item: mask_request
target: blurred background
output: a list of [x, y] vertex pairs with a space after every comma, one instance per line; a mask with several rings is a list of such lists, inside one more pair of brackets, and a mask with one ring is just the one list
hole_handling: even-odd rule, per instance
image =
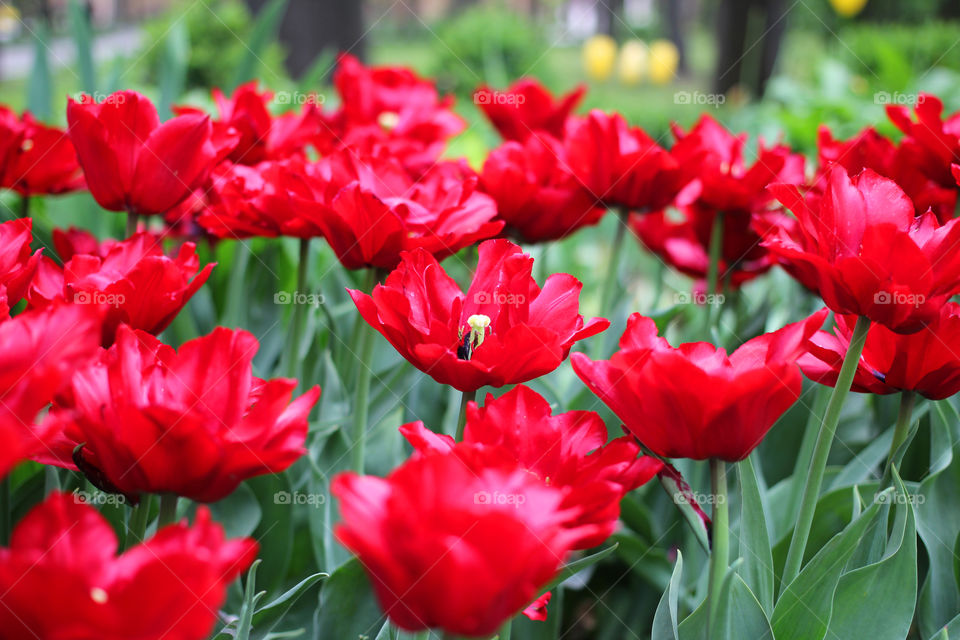
[[272, 89], [321, 90], [329, 81], [337, 52], [348, 51], [374, 64], [403, 64], [436, 78], [441, 89], [458, 95], [458, 109], [472, 125], [450, 151], [479, 161], [497, 139], [472, 105], [471, 93], [480, 83], [500, 87], [523, 75], [535, 75], [557, 92], [585, 82], [590, 87], [584, 106], [617, 110], [658, 137], [666, 133], [672, 120], [687, 126], [704, 110], [732, 128], [783, 140], [803, 151], [814, 150], [817, 124], [826, 123], [842, 138], [873, 122], [893, 133], [882, 112], [886, 103], [908, 104], [921, 89], [941, 94], [950, 110], [960, 97], [960, 2], [951, 0], [409, 0], [0, 0], [0, 94], [4, 103], [61, 122], [65, 95], [83, 90], [105, 94], [117, 88], [138, 88], [157, 98], [163, 108], [175, 101], [201, 103], [213, 85], [227, 89], [256, 76]]

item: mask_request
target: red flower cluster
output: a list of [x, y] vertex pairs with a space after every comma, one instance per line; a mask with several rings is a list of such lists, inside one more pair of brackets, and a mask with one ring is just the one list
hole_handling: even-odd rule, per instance
[[683, 192], [677, 199], [679, 216], [672, 216], [663, 210], [631, 217], [631, 226], [645, 246], [680, 271], [698, 279], [706, 278], [709, 268], [708, 254], [712, 229], [717, 215], [723, 215], [723, 228], [721, 258], [718, 268], [719, 279], [735, 287], [767, 271], [773, 264], [766, 249], [760, 245], [761, 233], [779, 216], [769, 210], [773, 199], [765, 187], [772, 182], [799, 183], [804, 180], [804, 159], [782, 145], [767, 147], [760, 141], [755, 162], [747, 168], [743, 151], [746, 135], [734, 136], [707, 114], [688, 133], [675, 129], [678, 140], [669, 153], [682, 169]]
[[364, 319], [385, 337], [404, 358], [439, 382], [450, 385], [462, 391], [473, 391], [485, 385], [500, 386], [524, 382], [553, 371], [567, 356], [574, 343], [604, 330], [610, 324], [606, 319], [598, 318], [585, 323], [579, 312], [580, 282], [568, 274], [552, 274], [540, 289], [531, 276], [533, 259], [507, 240], [492, 240], [479, 244], [479, 260], [473, 280], [466, 295], [440, 267], [434, 257], [422, 249], [403, 254], [400, 265], [388, 277], [384, 285], [377, 285], [371, 295], [350, 289], [350, 294]]
[[260, 380], [251, 374], [251, 363], [260, 343], [248, 332], [217, 328], [209, 335], [184, 343], [177, 352], [146, 333], [121, 326], [114, 345], [89, 366], [75, 373], [69, 391], [58, 401], [50, 419], [61, 430], [78, 468], [108, 482], [102, 488], [135, 498], [142, 493], [173, 493], [202, 502], [212, 502], [230, 495], [241, 481], [260, 474], [281, 472], [302, 455], [307, 429], [307, 415], [321, 393], [317, 386], [290, 403], [297, 381], [289, 379]]
[[35, 638], [96, 638], [102, 640], [128, 640], [132, 638], [167, 638], [171, 640], [201, 640], [209, 636], [226, 597], [227, 586], [250, 565], [257, 553], [257, 543], [250, 539], [226, 540], [222, 527], [211, 521], [208, 509], [200, 508], [192, 528], [180, 523], [161, 529], [152, 538], [117, 555], [118, 542], [110, 523], [92, 507], [82, 504], [75, 495], [54, 493], [29, 513], [15, 528], [9, 548], [0, 548], [0, 627], [3, 637], [12, 640]]
[[65, 132], [55, 127], [49, 127], [39, 122], [27, 111], [21, 119], [7, 107], [0, 105], [0, 188], [12, 189], [25, 196], [62, 193], [83, 188], [84, 183], [73, 146]]
[[[674, 349], [660, 336], [652, 319], [633, 313], [620, 340], [620, 350], [608, 361], [593, 361], [580, 352], [571, 357], [574, 370], [593, 392], [624, 422], [625, 426], [647, 449], [661, 456], [700, 459], [717, 458], [732, 462], [746, 458], [777, 420], [799, 398], [803, 377], [796, 361], [806, 350], [810, 338], [824, 322], [827, 312], [823, 310], [804, 320], [748, 341], [728, 357], [725, 351], [705, 342], [688, 343]], [[691, 389], [696, 390], [696, 398], [691, 398]]]
[[586, 88], [583, 84], [557, 99], [534, 78], [522, 78], [504, 91], [495, 91], [486, 86], [479, 87], [474, 93], [474, 101], [505, 141], [509, 140], [523, 142], [533, 135], [544, 133], [562, 140], [568, 119], [585, 94]]

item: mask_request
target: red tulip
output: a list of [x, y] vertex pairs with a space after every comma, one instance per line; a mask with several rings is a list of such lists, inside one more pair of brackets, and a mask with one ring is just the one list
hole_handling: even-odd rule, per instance
[[646, 210], [659, 209], [672, 202], [685, 183], [679, 163], [640, 128], [630, 128], [620, 114], [608, 115], [598, 110], [592, 110], [586, 118], [570, 121], [564, 142], [567, 148], [567, 160], [573, 172], [578, 178], [604, 206]]
[[678, 139], [670, 153], [681, 166], [685, 177], [684, 182], [689, 181], [683, 196], [688, 202], [695, 203], [704, 210], [703, 214], [711, 216], [705, 225], [709, 229], [713, 214], [721, 212], [728, 216], [739, 214], [755, 214], [763, 211], [773, 202], [773, 198], [766, 188], [772, 182], [792, 184], [801, 184], [804, 180], [804, 159], [802, 155], [793, 153], [784, 145], [766, 146], [760, 139], [755, 162], [748, 167], [744, 157], [743, 148], [746, 141], [746, 134], [735, 136], [708, 115], [703, 115], [692, 129], [684, 134], [678, 127], [674, 132]]
[[[587, 411], [573, 411], [552, 416], [549, 403], [533, 390], [521, 385], [495, 400], [489, 393], [482, 408], [474, 402], [468, 403], [464, 442], [503, 449], [523, 468], [551, 486], [570, 489], [565, 504], [582, 510], [582, 515], [573, 524], [578, 527], [593, 527], [596, 532], [582, 540], [579, 548], [590, 548], [600, 544], [613, 533], [619, 514], [619, 501], [628, 492], [647, 482], [661, 470], [663, 463], [652, 457], [639, 455], [640, 449], [631, 437], [622, 437], [609, 442], [606, 426], [598, 414]], [[419, 421], [402, 426], [400, 430], [417, 451], [452, 451], [456, 443], [449, 436], [432, 433]]]
[[64, 131], [55, 127], [48, 127], [34, 119], [29, 112], [24, 113], [22, 119], [5, 106], [0, 105], [0, 187], [13, 189], [23, 195], [54, 194], [77, 190], [85, 185], [73, 146]]
[[220, 238], [268, 237], [285, 236], [308, 238], [320, 236], [323, 230], [306, 211], [317, 209], [316, 200], [323, 198], [321, 189], [309, 178], [307, 165], [301, 159], [295, 157], [277, 161], [266, 161], [254, 166], [224, 163], [218, 167], [212, 180], [213, 187], [208, 195], [209, 201], [196, 218], [196, 223], [206, 231]]
[[113, 93], [100, 103], [85, 95], [80, 103], [69, 99], [67, 111], [70, 137], [74, 145], [92, 195], [103, 208], [114, 211], [126, 211], [136, 214], [161, 214], [175, 207], [203, 183], [223, 151], [215, 142], [210, 117], [199, 114], [181, 115], [161, 124], [155, 106], [144, 96], [131, 90]]
[[[960, 304], [949, 302], [941, 308], [939, 318], [916, 333], [906, 335], [898, 334], [879, 324], [871, 325], [853, 382], [852, 391], [879, 394], [888, 394], [904, 391], [915, 391], [933, 400], [943, 399], [960, 392]], [[803, 371], [811, 380], [830, 386], [834, 386], [856, 322], [855, 316], [838, 316], [833, 334], [821, 330], [811, 339], [810, 352], [798, 361]]]
[[531, 276], [533, 259], [507, 240], [491, 240], [479, 244], [479, 263], [469, 290], [465, 295], [428, 252], [419, 250], [403, 254], [401, 264], [370, 295], [354, 290], [349, 291], [364, 319], [385, 337], [404, 358], [439, 382], [464, 391], [473, 391], [484, 385], [499, 386], [524, 382], [553, 371], [568, 355], [574, 342], [599, 333], [609, 326], [609, 320], [597, 318], [585, 323], [579, 312], [580, 282], [568, 274], [552, 274], [540, 290]]
[[[715, 213], [695, 204], [681, 207], [669, 213], [665, 210], [649, 213], [632, 213], [629, 218], [630, 227], [645, 247], [675, 269], [699, 280], [705, 280], [710, 269], [709, 246]], [[773, 214], [761, 214], [724, 216], [723, 242], [718, 269], [721, 281], [735, 288], [764, 273], [774, 264], [765, 248], [760, 245], [760, 230], [772, 224], [779, 216]]]
[[140, 232], [121, 242], [104, 243], [97, 254], [75, 254], [64, 265], [62, 271], [49, 259], [44, 260], [30, 295], [31, 304], [41, 307], [50, 300], [61, 299], [80, 304], [103, 304], [111, 306], [104, 327], [104, 344], [110, 344], [118, 326], [122, 323], [157, 335], [167, 327], [199, 288], [205, 283], [214, 264], [199, 269], [199, 260], [192, 243], [184, 243], [175, 257], [167, 257], [163, 253], [160, 239], [146, 232]]
[[25, 296], [41, 260], [41, 250], [31, 253], [32, 229], [32, 221], [29, 217], [0, 223], [0, 315], [4, 318], [9, 316], [10, 308], [15, 305]]
[[913, 201], [916, 215], [921, 215], [932, 209], [942, 224], [953, 218], [957, 199], [957, 190], [952, 183], [943, 185], [924, 173], [923, 163], [912, 159], [911, 142], [897, 148], [890, 140], [876, 132], [873, 128], [867, 128], [849, 141], [835, 141], [826, 126], [821, 126], [818, 137], [819, 159], [818, 175], [814, 187], [819, 193], [826, 187], [826, 176], [830, 167], [837, 164], [845, 168], [848, 174], [855, 175], [866, 169], [871, 169], [880, 175], [894, 180]]
[[170, 640], [202, 640], [211, 634], [220, 608], [226, 600], [227, 585], [251, 564], [257, 554], [257, 544], [250, 538], [226, 540], [222, 527], [212, 521], [207, 508], [199, 508], [192, 528], [184, 523], [164, 527], [151, 539], [117, 555], [118, 542], [110, 523], [91, 506], [84, 505], [77, 495], [54, 493], [32, 510], [15, 528], [9, 548], [0, 548], [0, 628], [6, 640], [65, 639], [129, 640], [133, 638], [162, 638]]
[[335, 530], [338, 540], [357, 555], [369, 574], [382, 608], [395, 624], [410, 631], [432, 628], [463, 636], [487, 636], [529, 604], [555, 575], [571, 549], [579, 546], [579, 533], [568, 526], [578, 513], [564, 506], [565, 489], [550, 486], [516, 465], [503, 451], [460, 442], [448, 453], [428, 452], [410, 459], [385, 479], [346, 473], [333, 478], [332, 493], [339, 498], [342, 522]]
[[585, 226], [596, 224], [606, 211], [588, 190], [574, 177], [566, 163], [563, 144], [544, 134], [529, 137], [523, 143], [508, 141], [490, 153], [483, 167], [481, 182], [483, 190], [495, 200], [499, 217], [507, 223], [507, 233], [514, 233], [526, 242], [538, 242], [562, 238]]
[[369, 152], [375, 147], [387, 148], [391, 156], [401, 161], [405, 166], [426, 169], [437, 159], [444, 149], [446, 141], [463, 130], [466, 122], [452, 110], [453, 97], [440, 98], [433, 82], [420, 77], [407, 67], [365, 67], [353, 56], [345, 54], [340, 57], [333, 82], [342, 99], [340, 109], [324, 118], [323, 128], [315, 144], [324, 156], [335, 149], [359, 148]]
[[917, 102], [914, 108], [916, 120], [911, 118], [910, 111], [906, 106], [888, 105], [886, 109], [888, 117], [905, 135], [898, 149], [898, 161], [909, 163], [941, 185], [950, 187], [954, 185], [950, 170], [951, 164], [960, 162], [960, 112], [943, 119], [943, 103], [934, 95], [921, 93], [917, 97]]
[[369, 156], [361, 160], [349, 149], [324, 159], [314, 170], [314, 193], [324, 192], [319, 203], [303, 198], [295, 199], [301, 212], [319, 226], [328, 242], [344, 266], [349, 269], [372, 267], [392, 269], [399, 265], [401, 252], [423, 248], [438, 259], [443, 259], [480, 240], [494, 236], [503, 228], [503, 222], [494, 220], [496, 208], [492, 198], [476, 190], [478, 179], [465, 163], [439, 162], [423, 175], [413, 175], [395, 159], [385, 155]]
[[210, 334], [184, 343], [177, 352], [146, 333], [121, 326], [115, 344], [93, 365], [74, 374], [70, 395], [59, 403], [53, 419], [65, 427], [66, 438], [84, 445], [77, 466], [98, 470], [115, 490], [133, 498], [142, 493], [173, 493], [202, 502], [213, 502], [228, 496], [241, 482], [253, 476], [283, 471], [304, 453], [308, 413], [321, 394], [317, 386], [290, 403], [296, 380], [280, 378], [263, 381], [251, 375], [251, 363], [260, 343], [247, 331], [217, 328]]
[[[319, 96], [303, 96], [308, 99], [300, 112], [291, 112], [276, 116], [272, 115], [269, 108], [270, 103], [290, 104], [288, 93], [277, 96], [272, 92], [258, 89], [258, 81], [252, 81], [236, 88], [231, 96], [227, 97], [219, 88], [213, 89], [212, 96], [218, 110], [219, 118], [213, 122], [214, 129], [226, 130], [232, 128], [239, 137], [236, 145], [225, 159], [237, 164], [254, 165], [267, 160], [280, 160], [295, 155], [302, 155], [306, 146], [321, 128], [321, 117], [317, 106]], [[203, 114], [201, 110], [189, 107], [178, 107], [174, 110], [179, 114]]]
[[773, 185], [771, 189], [779, 200], [797, 216], [798, 224], [780, 224], [764, 243], [785, 269], [807, 287], [820, 295], [828, 307], [837, 313], [865, 316], [900, 333], [913, 333], [935, 319], [942, 305], [953, 295], [960, 292], [960, 227], [955, 219], [941, 226], [932, 212], [915, 218], [913, 204], [896, 183], [866, 169], [852, 181], [842, 167], [831, 168], [823, 195], [806, 201], [795, 186]]
[[16, 463], [33, 456], [47, 454], [46, 448], [55, 435], [48, 428], [32, 426], [38, 414], [68, 384], [74, 371], [93, 358], [99, 349], [103, 311], [97, 306], [54, 305], [46, 309], [24, 312], [11, 319], [0, 322], [0, 477], [4, 477]]
[[732, 462], [746, 458], [777, 420], [798, 398], [802, 389], [802, 376], [796, 360], [806, 351], [809, 339], [823, 323], [828, 312], [822, 310], [805, 320], [749, 340], [728, 357], [725, 351], [705, 342], [687, 343], [675, 348], [658, 336], [654, 321], [639, 314], [630, 315], [627, 328], [620, 340], [620, 349], [609, 361], [593, 361], [580, 352], [570, 358], [575, 372], [587, 385], [625, 424], [625, 428], [652, 452], [665, 457], [700, 459], [717, 458]]
[[504, 91], [494, 91], [485, 86], [478, 88], [474, 93], [474, 100], [503, 139], [523, 142], [534, 133], [544, 132], [556, 138], [562, 138], [567, 120], [586, 92], [586, 86], [581, 85], [565, 95], [556, 98], [534, 78], [522, 78]]

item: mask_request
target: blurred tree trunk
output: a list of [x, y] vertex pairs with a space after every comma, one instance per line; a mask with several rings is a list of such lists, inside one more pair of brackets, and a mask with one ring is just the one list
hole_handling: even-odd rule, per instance
[[[727, 0], [718, 8], [717, 29], [718, 53], [714, 87], [716, 93], [726, 93], [739, 84], [756, 97], [761, 97], [774, 68], [782, 44], [790, 5], [784, 0]], [[757, 27], [751, 31], [754, 37], [747, 42], [751, 24]]]
[[[319, 55], [327, 49], [336, 53], [347, 52], [364, 59], [366, 51], [362, 0], [289, 0], [288, 8], [280, 27], [279, 36], [280, 41], [287, 51], [286, 66], [289, 73], [295, 78], [302, 76], [310, 67]], [[245, 0], [252, 11], [258, 11], [269, 0]]]
[[661, 5], [660, 10], [666, 17], [667, 34], [669, 38], [676, 46], [679, 54], [678, 65], [678, 73], [682, 75], [688, 73], [688, 67], [686, 51], [686, 47], [685, 30], [682, 0], [661, 0]]
[[610, 36], [616, 38], [618, 33], [622, 30], [622, 23], [624, 12], [624, 4], [625, 0], [600, 0], [597, 4], [599, 23], [599, 32]]

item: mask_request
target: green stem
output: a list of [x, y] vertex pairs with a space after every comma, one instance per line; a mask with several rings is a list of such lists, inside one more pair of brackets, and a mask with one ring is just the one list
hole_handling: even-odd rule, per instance
[[157, 527], [158, 530], [168, 525], [173, 524], [176, 520], [176, 515], [178, 500], [177, 494], [165, 493], [160, 495], [160, 506]]
[[131, 511], [129, 522], [129, 530], [127, 546], [128, 548], [143, 541], [146, 535], [146, 529], [148, 524], [152, 502], [152, 495], [148, 494], [144, 494], [141, 498], [140, 503]]
[[712, 534], [709, 572], [708, 595], [708, 638], [712, 635], [718, 614], [718, 599], [729, 561], [729, 512], [727, 500], [726, 464], [722, 459], [710, 459], [711, 484], [713, 496], [712, 525]]
[[781, 592], [799, 575], [806, 546], [808, 541], [827, 461], [838, 424], [843, 403], [850, 390], [865, 343], [870, 324], [869, 318], [861, 316], [857, 321], [833, 391], [828, 402], [817, 438], [809, 470], [806, 478], [797, 521], [789, 549], [781, 582]]
[[881, 489], [886, 487], [891, 476], [892, 466], [901, 462], [896, 455], [898, 450], [908, 439], [910, 431], [912, 415], [916, 399], [916, 392], [905, 390], [901, 394], [898, 416], [890, 449], [884, 470], [883, 479], [880, 485]]
[[29, 217], [30, 213], [30, 195], [22, 195], [20, 202], [20, 217], [25, 218]]
[[[604, 276], [598, 315], [606, 317], [611, 316], [613, 311], [612, 306], [619, 283], [619, 270], [623, 248], [625, 241], [627, 226], [626, 211], [618, 211], [616, 217], [616, 229], [613, 241], [609, 253], [609, 258]], [[603, 354], [605, 341], [601, 335], [594, 343], [594, 358], [600, 358]]]
[[9, 544], [12, 527], [12, 517], [11, 486], [9, 476], [0, 479], [0, 546], [6, 546]]
[[512, 631], [512, 620], [508, 620], [501, 628], [499, 632], [499, 640], [510, 640]]
[[[365, 450], [365, 441], [369, 409], [368, 402], [373, 365], [371, 361], [373, 352], [375, 333], [371, 327], [364, 323], [357, 327], [358, 335], [353, 336], [354, 343], [358, 346], [353, 350], [358, 361], [356, 397], [354, 412], [353, 439], [352, 446], [352, 469], [359, 474], [364, 473]], [[376, 270], [371, 268], [367, 270], [365, 286], [363, 290], [367, 292], [371, 291], [376, 280]]]
[[134, 235], [137, 231], [138, 219], [138, 215], [133, 212], [128, 210], [127, 214], [126, 223], [126, 227], [125, 236], [128, 238]]
[[293, 305], [291, 323], [290, 339], [288, 343], [285, 366], [286, 375], [291, 378], [298, 379], [300, 375], [300, 364], [301, 360], [299, 350], [302, 342], [306, 311], [307, 305], [298, 303], [297, 296], [306, 294], [309, 257], [309, 238], [300, 238], [299, 255], [297, 268], [296, 289], [291, 299]]
[[463, 440], [466, 422], [466, 413], [468, 402], [476, 400], [476, 390], [462, 393], [459, 412], [459, 416], [455, 439], [458, 442]]
[[724, 229], [724, 216], [722, 212], [716, 212], [711, 229], [709, 248], [706, 297], [706, 306], [704, 334], [706, 340], [712, 340], [716, 321], [716, 309], [720, 306], [714, 303], [713, 296], [717, 294], [717, 288], [719, 277], [719, 269], [722, 253]]

